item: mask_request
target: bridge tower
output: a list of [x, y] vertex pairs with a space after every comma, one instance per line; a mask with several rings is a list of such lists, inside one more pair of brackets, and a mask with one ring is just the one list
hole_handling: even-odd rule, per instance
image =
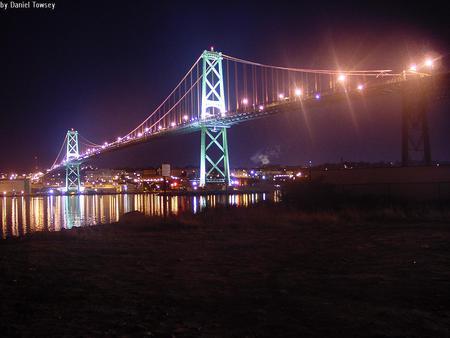
[[79, 153], [78, 132], [72, 129], [67, 132], [66, 149], [66, 192], [73, 192], [77, 193], [80, 192], [80, 168]]
[[200, 169], [200, 186], [203, 187], [209, 183], [221, 183], [226, 185], [230, 185], [230, 174], [227, 135], [227, 125], [216, 121], [216, 117], [224, 116], [226, 111], [222, 63], [223, 58], [221, 53], [214, 51], [212, 47], [210, 51], [204, 51], [202, 55], [203, 70], [202, 81], [202, 93], [200, 127], [201, 125], [201, 146]]
[[421, 83], [417, 80], [404, 85], [402, 93], [403, 106], [402, 117], [402, 166], [419, 165], [431, 165], [431, 151], [427, 113], [428, 100], [427, 96], [429, 87], [429, 83]]

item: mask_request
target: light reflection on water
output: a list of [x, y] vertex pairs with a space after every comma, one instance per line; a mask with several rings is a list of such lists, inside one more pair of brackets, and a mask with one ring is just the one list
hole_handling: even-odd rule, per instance
[[40, 231], [57, 231], [74, 227], [86, 226], [104, 223], [116, 222], [122, 214], [136, 210], [152, 216], [163, 216], [165, 212], [176, 215], [181, 212], [190, 211], [196, 213], [207, 207], [214, 207], [220, 205], [226, 205], [247, 206], [265, 200], [272, 200], [277, 201], [279, 194], [275, 193], [261, 193], [226, 195], [184, 196], [173, 196], [165, 197], [152, 194], [95, 195], [63, 196], [19, 197], [6, 197], [0, 198], [0, 212], [1, 216], [0, 231], [2, 238], [21, 236], [25, 234]]

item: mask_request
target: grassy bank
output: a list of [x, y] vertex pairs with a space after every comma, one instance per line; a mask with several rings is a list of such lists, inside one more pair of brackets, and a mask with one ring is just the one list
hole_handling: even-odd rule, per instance
[[415, 212], [409, 209], [377, 208], [370, 211], [357, 209], [330, 211], [302, 211], [280, 205], [260, 205], [248, 209], [226, 208], [207, 210], [199, 215], [185, 214], [173, 219], [145, 218], [136, 214], [127, 215], [119, 223], [52, 233], [38, 233], [19, 239], [12, 239], [0, 242], [0, 269], [1, 273], [0, 332], [5, 336], [102, 336], [207, 337], [226, 336], [273, 337], [326, 336], [359, 337], [444, 337], [449, 335], [450, 319], [450, 224], [447, 211], [440, 209], [431, 209]]

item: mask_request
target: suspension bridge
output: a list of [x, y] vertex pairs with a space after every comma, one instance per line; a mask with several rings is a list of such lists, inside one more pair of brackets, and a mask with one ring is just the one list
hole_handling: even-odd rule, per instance
[[[85, 162], [109, 152], [152, 140], [158, 137], [187, 133], [200, 132], [200, 171], [199, 184], [202, 188], [209, 184], [230, 184], [230, 160], [227, 136], [227, 129], [236, 124], [284, 112], [294, 113], [309, 108], [361, 96], [386, 94], [395, 91], [402, 91], [404, 99], [402, 142], [402, 160], [404, 164], [411, 163], [418, 155], [421, 162], [430, 164], [431, 160], [428, 127], [426, 121], [426, 94], [422, 87], [432, 87], [437, 76], [428, 71], [433, 67], [433, 61], [427, 60], [420, 68], [415, 66], [407, 71], [396, 73], [389, 69], [361, 70], [344, 70], [293, 68], [263, 64], [237, 58], [216, 51], [212, 48], [208, 51], [204, 51], [165, 99], [138, 125], [128, 133], [100, 144], [92, 142], [82, 137], [77, 130], [69, 130], [54, 162], [47, 172], [64, 169], [66, 174], [65, 191], [71, 193], [80, 193], [81, 186], [80, 165]], [[444, 75], [448, 84], [448, 75]]]

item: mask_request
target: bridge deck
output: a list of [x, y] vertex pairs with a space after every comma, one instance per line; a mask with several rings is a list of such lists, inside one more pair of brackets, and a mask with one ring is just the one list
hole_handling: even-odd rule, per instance
[[447, 98], [450, 79], [450, 73], [443, 73], [427, 77], [415, 78], [406, 80], [400, 79], [392, 79], [380, 84], [369, 86], [362, 92], [356, 90], [325, 93], [320, 93], [320, 99], [311, 96], [300, 99], [294, 99], [286, 98], [275, 103], [266, 105], [261, 109], [254, 107], [227, 113], [226, 117], [214, 117], [200, 121], [196, 121], [188, 123], [171, 128], [165, 128], [155, 133], [142, 135], [142, 137], [130, 139], [116, 144], [112, 144], [91, 154], [82, 156], [78, 160], [84, 162], [97, 158], [103, 154], [115, 151], [139, 144], [148, 142], [155, 139], [166, 137], [170, 135], [185, 134], [196, 132], [200, 130], [202, 126], [229, 127], [233, 125], [282, 113], [297, 112], [305, 109], [312, 110], [340, 103], [346, 100], [357, 100], [363, 97], [382, 95], [389, 95], [400, 91], [409, 86], [420, 86], [433, 93], [435, 99]]

